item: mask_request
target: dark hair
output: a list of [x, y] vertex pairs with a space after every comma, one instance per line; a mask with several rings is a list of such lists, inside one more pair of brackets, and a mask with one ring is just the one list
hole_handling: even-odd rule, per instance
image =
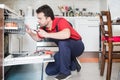
[[39, 7], [36, 11], [37, 14], [41, 12], [43, 12], [46, 17], [51, 17], [52, 20], [54, 20], [54, 14], [52, 9], [47, 5], [42, 5], [44, 6]]

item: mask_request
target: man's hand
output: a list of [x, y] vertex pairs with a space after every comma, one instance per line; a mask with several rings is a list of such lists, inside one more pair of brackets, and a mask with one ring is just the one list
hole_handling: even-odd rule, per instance
[[26, 32], [29, 34], [32, 32], [29, 26], [27, 25], [25, 25], [26, 29]]
[[48, 34], [45, 30], [41, 29], [38, 29], [38, 33], [41, 37], [48, 38]]

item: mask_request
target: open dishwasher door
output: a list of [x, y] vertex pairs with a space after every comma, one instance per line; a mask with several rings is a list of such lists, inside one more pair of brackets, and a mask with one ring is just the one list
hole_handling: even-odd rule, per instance
[[5, 58], [3, 62], [4, 62], [4, 66], [18, 65], [27, 64], [31, 64], [40, 63], [49, 62], [53, 62], [54, 61], [53, 54], [46, 54], [42, 52], [36, 53], [24, 52], [21, 54], [22, 53], [11, 54], [6, 57]]

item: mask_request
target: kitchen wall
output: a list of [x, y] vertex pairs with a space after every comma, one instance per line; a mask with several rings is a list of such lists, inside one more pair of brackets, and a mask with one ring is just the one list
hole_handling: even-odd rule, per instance
[[120, 9], [119, 11], [120, 7], [120, 0], [109, 0], [108, 5], [109, 8], [111, 12], [112, 18], [113, 19], [117, 19], [119, 17], [120, 20]]
[[[94, 12], [99, 12], [101, 8], [99, 7], [101, 7], [100, 4], [101, 1], [104, 3], [104, 1], [107, 1], [105, 0], [74, 0], [76, 1], [72, 0], [0, 0], [0, 3], [3, 3], [7, 5], [12, 8], [18, 12], [19, 12], [19, 9], [22, 9], [25, 13], [27, 16], [27, 10], [29, 6], [35, 10], [36, 9], [40, 6], [44, 4], [47, 4], [51, 6], [56, 16], [57, 15], [62, 15], [62, 14], [58, 8], [58, 6], [71, 6], [73, 8], [79, 8], [80, 10], [80, 12], [83, 8], [87, 8], [86, 9], [89, 13], [89, 11]], [[106, 6], [106, 5], [102, 5], [102, 9], [107, 7]]]

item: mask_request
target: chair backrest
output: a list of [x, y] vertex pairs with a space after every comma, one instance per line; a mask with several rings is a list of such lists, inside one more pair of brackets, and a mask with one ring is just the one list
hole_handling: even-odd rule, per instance
[[100, 21], [100, 26], [102, 34], [104, 37], [112, 38], [113, 35], [112, 30], [112, 24], [110, 11], [101, 11], [100, 15], [99, 13]]

